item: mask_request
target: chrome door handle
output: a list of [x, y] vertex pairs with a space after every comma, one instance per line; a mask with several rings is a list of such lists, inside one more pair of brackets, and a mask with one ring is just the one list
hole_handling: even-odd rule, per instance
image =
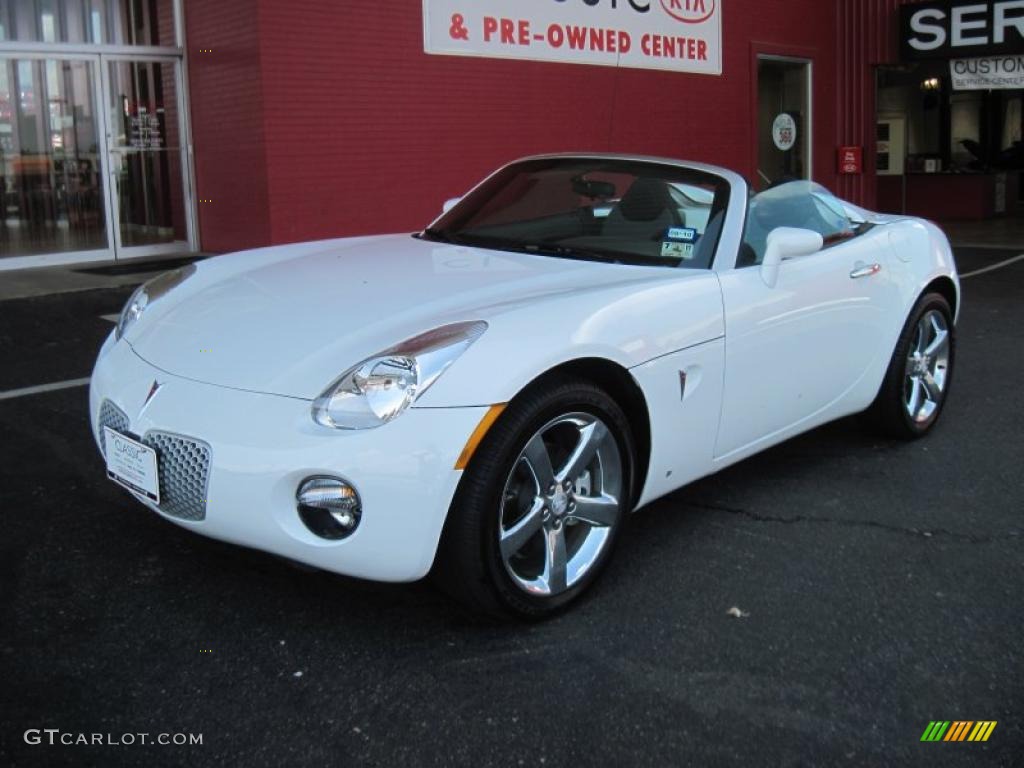
[[880, 272], [882, 268], [881, 264], [877, 263], [866, 265], [862, 263], [858, 263], [850, 274], [850, 278], [854, 279], [872, 276]]

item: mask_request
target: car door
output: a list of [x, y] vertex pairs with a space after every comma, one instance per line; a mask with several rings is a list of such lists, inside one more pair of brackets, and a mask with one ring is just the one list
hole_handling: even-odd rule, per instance
[[900, 295], [888, 272], [888, 243], [883, 230], [875, 229], [858, 234], [851, 228], [839, 242], [815, 253], [781, 262], [776, 284], [770, 287], [762, 276], [759, 261], [720, 273], [726, 324], [726, 352], [722, 412], [715, 454], [717, 460], [741, 452], [747, 453], [868, 404], [856, 404], [849, 395], [869, 370], [877, 370], [880, 355], [887, 359], [892, 351], [886, 347]]

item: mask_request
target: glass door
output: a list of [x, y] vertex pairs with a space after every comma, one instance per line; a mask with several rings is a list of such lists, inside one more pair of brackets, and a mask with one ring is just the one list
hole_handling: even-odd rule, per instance
[[180, 97], [180, 64], [176, 58], [137, 58], [126, 59], [100, 56], [106, 116], [106, 136], [110, 185], [111, 212], [117, 258], [125, 258], [188, 250], [190, 239], [189, 201], [186, 192], [186, 171], [182, 149], [183, 124]]
[[0, 56], [0, 260], [24, 256], [45, 263], [106, 256], [110, 248], [106, 202], [103, 119], [98, 88], [95, 58], [68, 58], [24, 53]]

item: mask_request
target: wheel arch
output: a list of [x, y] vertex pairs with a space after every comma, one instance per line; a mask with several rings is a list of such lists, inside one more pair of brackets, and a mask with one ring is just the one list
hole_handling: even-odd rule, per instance
[[[863, 413], [867, 423], [882, 435], [893, 438], [910, 439], [923, 436], [940, 413], [945, 401], [945, 391], [934, 416], [929, 417], [927, 429], [915, 430], [906, 417], [903, 404], [895, 405], [903, 379], [907, 374], [904, 361], [909, 351], [909, 340], [914, 338], [912, 328], [921, 312], [925, 297], [939, 295], [949, 306], [951, 314], [949, 329], [950, 345], [950, 362], [954, 361], [955, 329], [959, 298], [959, 287], [954, 277], [944, 274], [933, 277], [917, 292], [907, 313], [872, 402]], [[947, 377], [954, 375], [955, 367], [948, 369]]]
[[554, 378], [569, 377], [584, 379], [603, 389], [623, 410], [633, 430], [633, 438], [636, 451], [632, 495], [632, 506], [640, 499], [647, 476], [650, 463], [652, 442], [650, 414], [646, 397], [641, 388], [627, 368], [607, 358], [595, 357], [584, 357], [563, 362], [539, 374], [518, 392], [516, 397], [543, 385]]
[[947, 275], [942, 275], [930, 281], [919, 294], [914, 303], [915, 306], [920, 297], [928, 293], [935, 292], [943, 296], [949, 304], [953, 315], [954, 320], [958, 318], [959, 308], [959, 292], [957, 287], [952, 278]]
[[[651, 450], [651, 425], [647, 399], [640, 386], [625, 366], [603, 357], [580, 357], [559, 363], [536, 375], [509, 400], [505, 407], [549, 384], [570, 378], [585, 381], [605, 391], [622, 409], [631, 428], [635, 454], [630, 512], [641, 497], [647, 479]], [[466, 580], [459, 569], [466, 566], [466, 552], [473, 551], [480, 527], [461, 529], [452, 513], [461, 507], [460, 500], [467, 491], [468, 472], [463, 472], [456, 485], [453, 497], [443, 524], [431, 567], [431, 577], [449, 593], [456, 594], [456, 584], [463, 595], [469, 594], [477, 606], [493, 612], [493, 599], [489, 599], [483, 579]], [[472, 467], [487, 454], [474, 449], [466, 468]], [[481, 444], [490, 437], [494, 424], [501, 424], [500, 414], [482, 436]], [[473, 553], [473, 560], [477, 559], [479, 553]]]

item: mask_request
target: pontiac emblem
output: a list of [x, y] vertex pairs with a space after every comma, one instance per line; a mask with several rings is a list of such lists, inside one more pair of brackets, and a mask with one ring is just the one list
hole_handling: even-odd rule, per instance
[[145, 409], [163, 385], [160, 381], [154, 380], [144, 401], [141, 411]]

